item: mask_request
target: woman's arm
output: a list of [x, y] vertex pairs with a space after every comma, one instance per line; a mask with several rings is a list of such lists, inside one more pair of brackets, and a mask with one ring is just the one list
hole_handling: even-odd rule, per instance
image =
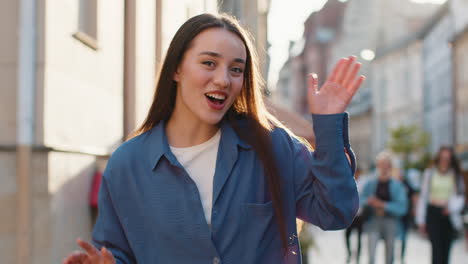
[[356, 56], [340, 59], [321, 88], [318, 87], [318, 75], [310, 74], [308, 80], [308, 100], [309, 110], [312, 115], [314, 130], [316, 137], [316, 149], [312, 154], [304, 147], [296, 154], [294, 175], [295, 183], [296, 213], [299, 218], [317, 225], [323, 229], [341, 229], [349, 226], [356, 214], [359, 206], [359, 199], [354, 176], [355, 159], [350, 147], [348, 137], [348, 117], [344, 112], [365, 78], [357, 75], [361, 64], [356, 62]]
[[458, 186], [460, 186], [461, 190], [459, 193], [457, 186], [455, 189], [453, 194], [450, 198], [447, 206], [447, 210], [448, 210], [450, 214], [460, 214], [464, 208], [465, 204], [465, 192], [466, 192], [464, 184], [464, 179], [461, 177], [460, 181], [457, 182]]
[[[296, 214], [298, 218], [316, 225], [325, 230], [333, 230], [345, 228], [351, 223], [359, 207], [359, 199], [356, 184], [353, 177], [354, 172], [344, 151], [347, 133], [347, 113], [327, 115], [313, 115], [314, 129], [317, 140], [317, 147], [314, 152], [310, 152], [306, 147], [299, 143], [295, 143], [294, 174], [294, 179], [296, 206]], [[354, 155], [350, 155], [351, 159], [351, 165], [355, 163]]]

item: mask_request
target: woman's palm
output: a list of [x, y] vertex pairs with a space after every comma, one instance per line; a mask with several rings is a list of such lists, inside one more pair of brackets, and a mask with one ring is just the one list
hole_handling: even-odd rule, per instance
[[341, 59], [334, 68], [331, 74], [322, 87], [318, 90], [318, 78], [316, 74], [310, 74], [308, 80], [308, 100], [310, 112], [314, 114], [334, 114], [344, 112], [356, 92], [366, 77], [362, 76], [356, 77], [361, 65], [361, 64], [356, 61], [356, 57], [352, 56], [350, 57]]

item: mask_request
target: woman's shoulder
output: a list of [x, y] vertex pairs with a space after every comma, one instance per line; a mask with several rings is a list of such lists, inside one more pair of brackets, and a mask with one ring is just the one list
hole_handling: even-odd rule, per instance
[[[284, 155], [290, 154], [294, 152], [309, 151], [308, 147], [295, 136], [285, 128], [277, 125], [273, 125], [269, 133], [271, 141], [273, 152], [274, 150], [277, 154]], [[239, 117], [235, 122], [235, 126], [242, 129], [249, 131], [249, 121], [245, 118]]]
[[299, 138], [295, 136], [285, 129], [281, 127], [275, 127], [271, 132], [271, 137], [273, 148], [278, 154], [283, 156], [286, 155], [291, 155], [291, 157], [299, 157], [297, 156], [303, 157], [305, 162], [309, 162], [310, 156], [312, 149], [307, 146], [305, 142], [302, 142]]
[[398, 190], [405, 191], [406, 189], [403, 182], [397, 179], [392, 178], [391, 180], [391, 184], [395, 187], [393, 188], [397, 188]]
[[284, 141], [286, 142], [293, 143], [293, 138], [284, 128], [276, 126], [274, 126], [270, 133], [272, 138], [280, 141]]
[[151, 142], [151, 136], [152, 131], [150, 130], [134, 137], [126, 141], [119, 145], [111, 155], [108, 162], [108, 166], [113, 168], [117, 168], [123, 166], [127, 163], [133, 160], [141, 160], [148, 150], [148, 146], [152, 145]]
[[[272, 125], [272, 129], [270, 130], [270, 134], [271, 140], [273, 145], [285, 145], [294, 144], [295, 139], [283, 128], [278, 126]], [[249, 121], [246, 116], [239, 115], [239, 117], [238, 115], [234, 121], [235, 125], [235, 126], [242, 130], [247, 130], [247, 132], [250, 128]]]
[[293, 147], [297, 144], [300, 144], [301, 142], [291, 134], [286, 129], [282, 127], [274, 126], [270, 133], [272, 140], [273, 144], [284, 144]]

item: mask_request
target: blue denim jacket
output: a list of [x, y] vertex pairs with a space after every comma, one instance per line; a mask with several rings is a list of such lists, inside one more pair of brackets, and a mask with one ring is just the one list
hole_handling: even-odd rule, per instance
[[[401, 217], [406, 214], [407, 210], [408, 210], [407, 195], [404, 185], [399, 181], [394, 179], [390, 179], [389, 189], [391, 200], [387, 202], [384, 209], [386, 213], [392, 216], [397, 217]], [[360, 203], [361, 207], [368, 206], [368, 200], [371, 196], [375, 196], [378, 184], [378, 179], [376, 174], [376, 176], [368, 180], [365, 185], [361, 194], [361, 198]], [[376, 215], [372, 214], [371, 219]], [[371, 212], [375, 213], [374, 211]]]
[[[93, 233], [93, 244], [98, 247], [105, 246], [115, 255], [117, 263], [164, 264], [197, 264], [220, 263], [230, 264], [287, 263], [301, 263], [296, 226], [296, 217], [316, 225], [326, 230], [345, 229], [352, 221], [358, 208], [359, 201], [356, 185], [353, 177], [355, 160], [349, 145], [347, 129], [347, 113], [330, 115], [313, 115], [314, 128], [317, 142], [315, 151], [311, 152], [302, 144], [288, 135], [283, 129], [275, 129], [272, 133], [273, 150], [276, 158], [281, 180], [288, 238], [288, 252], [283, 250], [268, 190], [259, 158], [250, 146], [240, 139], [229, 124], [223, 122], [221, 126], [222, 132], [214, 176], [211, 227], [206, 222], [197, 187], [170, 150], [165, 132], [165, 123], [161, 122], [149, 131], [122, 144], [111, 156], [104, 174], [99, 195], [99, 215]], [[345, 148], [351, 157], [351, 166], [345, 154]]]

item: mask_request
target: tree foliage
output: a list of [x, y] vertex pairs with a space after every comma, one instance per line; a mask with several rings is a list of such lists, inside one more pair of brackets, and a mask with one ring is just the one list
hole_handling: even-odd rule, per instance
[[[411, 125], [407, 126], [403, 125], [390, 130], [390, 138], [388, 146], [393, 152], [397, 154], [401, 154], [402, 158], [403, 164], [404, 169], [412, 168], [416, 168], [421, 170], [425, 168], [430, 158], [430, 154], [426, 151], [430, 141], [430, 135], [425, 131], [416, 125]], [[413, 157], [413, 159], [409, 158]]]

